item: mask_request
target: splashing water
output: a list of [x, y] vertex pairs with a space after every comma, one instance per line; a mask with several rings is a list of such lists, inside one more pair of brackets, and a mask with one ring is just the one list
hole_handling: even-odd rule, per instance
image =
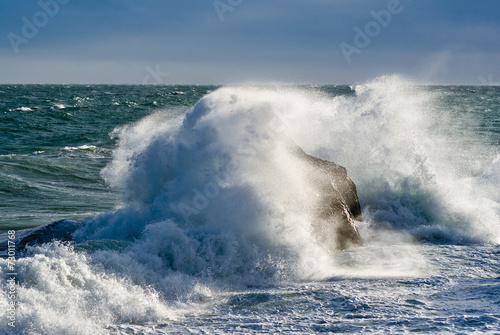
[[[454, 133], [453, 118], [436, 109], [436, 93], [393, 75], [353, 87], [355, 95], [332, 96], [312, 89], [277, 86], [246, 86], [221, 88], [202, 98], [185, 116], [174, 118], [163, 112], [156, 113], [135, 124], [116, 129], [112, 134], [120, 139], [111, 163], [102, 171], [102, 177], [122, 194], [122, 209], [83, 220], [71, 246], [54, 243], [30, 248], [27, 257], [18, 260], [19, 293], [18, 326], [35, 333], [106, 334], [115, 325], [125, 324], [150, 325], [172, 322], [200, 311], [221, 291], [250, 287], [267, 287], [283, 283], [325, 279], [333, 276], [383, 278], [420, 275], [432, 271], [413, 242], [417, 240], [451, 244], [500, 243], [500, 195], [498, 191], [500, 158], [481, 152]], [[318, 243], [310, 227], [313, 189], [306, 181], [310, 172], [285, 150], [290, 139], [311, 155], [345, 166], [358, 189], [364, 220], [358, 223], [367, 246], [333, 255]], [[458, 164], [462, 155], [468, 155], [482, 166], [493, 163], [481, 173]], [[56, 316], [62, 313], [75, 322], [71, 325]], [[7, 296], [1, 295], [0, 308], [7, 308]], [[7, 273], [2, 263], [2, 277]]]

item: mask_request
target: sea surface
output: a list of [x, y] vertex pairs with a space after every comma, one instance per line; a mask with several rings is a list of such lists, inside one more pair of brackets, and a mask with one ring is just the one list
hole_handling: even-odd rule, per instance
[[[189, 334], [316, 333], [443, 334], [500, 333], [500, 87], [491, 86], [421, 86], [398, 76], [384, 76], [354, 86], [294, 85], [175, 86], [64, 85], [0, 85], [0, 239], [18, 243], [14, 249], [3, 249], [0, 261], [0, 334]], [[335, 252], [318, 243], [310, 224], [304, 180], [308, 178], [281, 145], [290, 138], [309, 154], [344, 165], [357, 187], [364, 219], [356, 224], [364, 241], [363, 246]], [[45, 241], [24, 248], [19, 239], [34, 228], [65, 219], [45, 236]], [[71, 238], [49, 243], [67, 228]]]

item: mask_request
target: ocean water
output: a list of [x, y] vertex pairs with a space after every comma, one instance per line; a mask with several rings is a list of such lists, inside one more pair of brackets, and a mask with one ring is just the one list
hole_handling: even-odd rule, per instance
[[[58, 220], [66, 220], [55, 229], [72, 233], [72, 239], [2, 250], [0, 304], [0, 334], [91, 334], [338, 333], [500, 333], [500, 87], [488, 86], [421, 86], [394, 75], [351, 86], [244, 85], [224, 87], [210, 86], [24, 85], [0, 85], [0, 237], [15, 242], [30, 229]], [[306, 174], [281, 145], [290, 137], [309, 154], [341, 164], [356, 184], [364, 216], [357, 224], [365, 245], [332, 253], [317, 243], [309, 222]], [[47, 241], [58, 234], [47, 230]]]

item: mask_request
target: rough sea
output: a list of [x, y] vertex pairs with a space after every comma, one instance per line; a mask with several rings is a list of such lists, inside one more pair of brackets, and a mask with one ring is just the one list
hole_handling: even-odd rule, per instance
[[[0, 240], [4, 241], [0, 266], [0, 334], [194, 334], [312, 333], [443, 334], [500, 333], [500, 87], [491, 86], [422, 86], [394, 75], [351, 86], [275, 85], [193, 86], [43, 85], [0, 85]], [[332, 253], [319, 244], [310, 226], [303, 172], [280, 146], [284, 138], [291, 138], [308, 154], [343, 165], [356, 185], [364, 218], [357, 223], [364, 245]], [[40, 232], [46, 238], [25, 248], [18, 240], [30, 229], [65, 219], [52, 230]], [[71, 238], [54, 240], [66, 231]]]

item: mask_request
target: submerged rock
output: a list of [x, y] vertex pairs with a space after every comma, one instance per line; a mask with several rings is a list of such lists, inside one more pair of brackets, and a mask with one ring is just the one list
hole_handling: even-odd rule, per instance
[[[55, 241], [70, 241], [75, 230], [79, 228], [81, 223], [77, 221], [69, 220], [60, 220], [48, 224], [37, 227], [19, 234], [14, 241], [15, 248], [17, 253], [16, 256], [22, 256], [25, 251], [27, 246], [34, 245], [39, 245]], [[0, 242], [0, 257], [5, 258], [7, 257], [8, 245], [8, 240]]]

